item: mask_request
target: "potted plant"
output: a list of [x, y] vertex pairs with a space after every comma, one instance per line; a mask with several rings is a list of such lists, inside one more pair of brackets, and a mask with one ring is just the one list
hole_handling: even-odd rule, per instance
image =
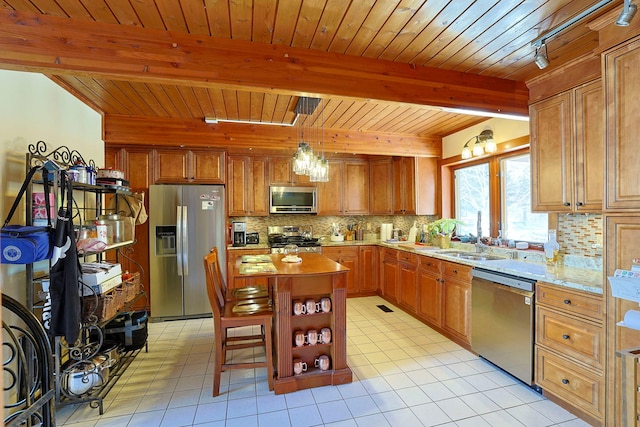
[[442, 248], [449, 248], [452, 234], [458, 224], [463, 224], [463, 222], [453, 218], [443, 218], [432, 222], [427, 225], [427, 231], [432, 244], [436, 245]]

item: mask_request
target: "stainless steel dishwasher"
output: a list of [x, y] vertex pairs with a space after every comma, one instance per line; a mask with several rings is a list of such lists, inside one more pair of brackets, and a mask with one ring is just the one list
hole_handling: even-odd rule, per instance
[[482, 357], [529, 385], [533, 385], [533, 369], [535, 332], [534, 327], [534, 298], [535, 280], [513, 276], [508, 274], [477, 268], [473, 270], [472, 290], [471, 339], [471, 348]]

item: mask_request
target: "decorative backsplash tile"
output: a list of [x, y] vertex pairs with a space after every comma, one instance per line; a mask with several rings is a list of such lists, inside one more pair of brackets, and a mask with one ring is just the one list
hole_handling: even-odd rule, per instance
[[[361, 224], [364, 230], [365, 240], [372, 239], [378, 239], [380, 234], [380, 224], [385, 223], [393, 223], [395, 228], [399, 228], [405, 235], [416, 220], [419, 230], [421, 225], [426, 224], [438, 218], [437, 216], [340, 216], [290, 215], [271, 215], [264, 217], [237, 217], [231, 219], [246, 222], [248, 232], [259, 232], [261, 242], [267, 242], [267, 226], [297, 225], [312, 225], [314, 237], [319, 237], [329, 235], [331, 231], [331, 226], [334, 222], [344, 229], [350, 224]], [[559, 216], [557, 238], [561, 248], [561, 253], [565, 260], [572, 264], [585, 262], [597, 266], [602, 264], [603, 244], [603, 219], [601, 214], [568, 214]]]
[[602, 214], [567, 214], [558, 216], [558, 234], [557, 239], [561, 247], [561, 251], [566, 255], [586, 257], [602, 257], [603, 253], [603, 219]]

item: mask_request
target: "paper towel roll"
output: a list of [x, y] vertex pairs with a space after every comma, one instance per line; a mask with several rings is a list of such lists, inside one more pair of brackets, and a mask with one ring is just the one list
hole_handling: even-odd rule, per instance
[[393, 229], [394, 227], [392, 223], [389, 223], [388, 225], [387, 238], [388, 240], [393, 238]]
[[393, 224], [389, 223], [385, 223], [381, 224], [381, 240], [387, 240], [391, 239], [392, 236]]
[[640, 331], [640, 311], [634, 310], [629, 310], [625, 313], [624, 318], [624, 326], [634, 329], [639, 329]]

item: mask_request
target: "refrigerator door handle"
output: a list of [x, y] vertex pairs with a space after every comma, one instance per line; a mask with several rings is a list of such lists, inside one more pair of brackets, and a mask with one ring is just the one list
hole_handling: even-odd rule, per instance
[[189, 276], [188, 261], [188, 222], [187, 217], [188, 219], [187, 205], [183, 205], [182, 222], [182, 226], [183, 230], [182, 237], [182, 250], [183, 262], [182, 260], [183, 266], [183, 276]]
[[182, 276], [183, 267], [182, 250], [183, 252], [182, 241], [182, 237], [183, 233], [182, 226], [182, 206], [177, 206], [176, 217], [176, 246], [177, 254], [176, 258], [177, 264], [177, 270], [178, 276]]

